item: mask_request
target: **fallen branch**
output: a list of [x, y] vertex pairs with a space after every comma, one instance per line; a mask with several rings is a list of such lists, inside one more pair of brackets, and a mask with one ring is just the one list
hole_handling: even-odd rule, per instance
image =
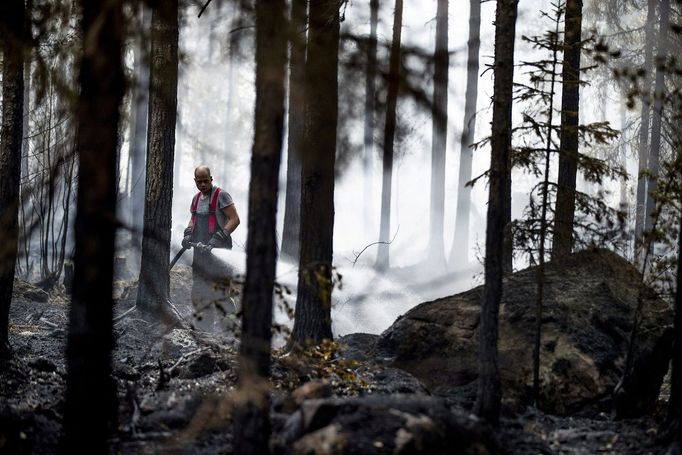
[[358, 253], [353, 252], [355, 259], [351, 262], [353, 266], [354, 267], [362, 254], [369, 248], [372, 246], [381, 244], [385, 244], [389, 245], [392, 244], [396, 237], [399, 231], [399, 224], [398, 226], [395, 233], [393, 237], [390, 241], [379, 241], [371, 243], [367, 245]]
[[124, 318], [133, 312], [136, 308], [137, 307], [136, 304], [134, 306], [120, 315], [114, 318], [112, 322], [115, 323], [116, 323]]

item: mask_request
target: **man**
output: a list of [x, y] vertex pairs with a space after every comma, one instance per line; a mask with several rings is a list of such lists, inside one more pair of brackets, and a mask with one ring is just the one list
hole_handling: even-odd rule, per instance
[[196, 186], [199, 191], [192, 200], [190, 207], [191, 218], [188, 226], [185, 230], [182, 243], [183, 247], [190, 247], [190, 242], [201, 243], [203, 247], [194, 249], [193, 269], [192, 302], [198, 321], [199, 327], [208, 331], [212, 331], [217, 306], [226, 312], [235, 312], [234, 305], [227, 302], [230, 271], [228, 267], [211, 253], [212, 248], [232, 248], [231, 234], [241, 222], [231, 195], [214, 185], [210, 170], [207, 166], [201, 165], [194, 170], [194, 178]]

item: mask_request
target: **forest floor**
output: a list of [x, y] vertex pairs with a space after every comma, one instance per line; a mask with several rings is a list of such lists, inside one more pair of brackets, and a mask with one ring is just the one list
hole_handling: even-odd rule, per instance
[[[235, 391], [237, 338], [230, 332], [211, 334], [194, 330], [153, 327], [133, 313], [115, 324], [116, 348], [113, 354], [113, 373], [118, 385], [119, 420], [110, 444], [112, 453], [185, 453], [199, 454], [233, 453], [230, 414]], [[68, 296], [59, 287], [48, 294], [26, 283], [17, 282], [10, 320], [10, 338], [15, 355], [13, 360], [0, 366], [0, 453], [56, 453], [61, 435], [66, 375], [65, 352], [68, 321]], [[570, 416], [555, 416], [528, 409], [523, 415], [506, 415], [496, 435], [503, 454], [662, 454], [667, 451], [658, 438], [659, 416], [614, 422], [602, 411]], [[309, 379], [325, 379], [329, 381], [336, 396], [387, 393], [396, 387], [390, 381], [406, 381], [399, 376], [390, 375], [380, 367], [333, 360], [334, 346], [330, 345], [305, 356], [305, 361], [294, 361], [291, 356], [276, 354], [273, 369], [273, 427], [275, 431], [282, 428], [291, 391]], [[189, 267], [181, 266], [172, 272], [172, 300], [183, 315], [190, 317], [189, 292], [191, 281]], [[132, 281], [117, 281], [115, 314], [120, 315], [131, 306], [125, 294]]]

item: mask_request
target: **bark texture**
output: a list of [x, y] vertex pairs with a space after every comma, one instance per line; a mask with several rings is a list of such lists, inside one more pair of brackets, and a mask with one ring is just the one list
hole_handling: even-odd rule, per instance
[[641, 114], [638, 151], [638, 173], [636, 199], [635, 214], [635, 239], [640, 240], [644, 229], [644, 223], [646, 210], [647, 190], [647, 180], [643, 173], [647, 168], [647, 164], [649, 153], [650, 120], [651, 116], [651, 104], [650, 100], [652, 80], [651, 71], [653, 59], [654, 27], [656, 15], [656, 6], [657, 0], [648, 0], [647, 22], [645, 28], [645, 57], [643, 67], [645, 71], [644, 75], [643, 88], [644, 94], [641, 107]]
[[464, 118], [460, 143], [460, 157], [458, 173], [458, 185], [454, 240], [451, 250], [449, 261], [450, 268], [458, 267], [455, 261], [465, 260], [458, 266], [464, 266], [468, 263], [469, 241], [469, 230], [471, 206], [471, 187], [467, 187], [466, 183], [470, 181], [472, 176], [472, 166], [473, 152], [471, 146], [474, 140], [476, 121], [476, 112], [478, 85], [481, 9], [480, 0], [470, 0], [467, 76], [467, 83], [465, 95], [465, 107]]
[[432, 145], [431, 168], [430, 229], [428, 259], [434, 263], [443, 266], [445, 265], [445, 252], [443, 233], [445, 202], [445, 171], [447, 136], [447, 121], [449, 56], [448, 51], [448, 0], [438, 0], [436, 22], [436, 43], [434, 57], [434, 83], [432, 113]]
[[332, 338], [331, 325], [331, 314], [334, 200], [334, 174], [338, 109], [338, 50], [340, 21], [337, 1], [332, 0], [311, 0], [309, 10], [309, 26], [305, 81], [305, 130], [303, 143], [300, 250], [298, 289], [292, 338], [294, 342], [301, 344], [307, 341], [317, 342]]
[[107, 436], [116, 411], [116, 399], [115, 388], [111, 379], [112, 319], [112, 289], [116, 202], [116, 154], [120, 104], [124, 94], [124, 77], [122, 63], [122, 1], [112, 1], [103, 3], [92, 0], [81, 0], [82, 55], [79, 77], [80, 92], [76, 115], [78, 124], [76, 144], [79, 156], [79, 178], [75, 238], [74, 275], [67, 352], [67, 386], [64, 422], [64, 453], [105, 453], [107, 449]]
[[575, 211], [575, 198], [579, 140], [579, 94], [582, 16], [582, 0], [567, 0], [566, 5], [565, 32], [565, 46], [563, 64], [563, 77], [559, 161], [557, 194], [555, 216], [552, 257], [558, 258], [571, 253], [573, 245], [573, 238]]
[[2, 122], [0, 129], [0, 226], [3, 238], [0, 248], [0, 358], [9, 355], [8, 329], [9, 325], [9, 311], [12, 297], [19, 238], [18, 217], [23, 128], [24, 94], [24, 19], [25, 11], [24, 0], [6, 0], [0, 7], [0, 38], [3, 50], [2, 75]]
[[178, 39], [179, 35], [178, 12], [178, 0], [163, 0], [152, 11], [151, 55], [148, 136], [147, 140], [148, 148], [146, 164], [144, 219], [141, 264], [137, 300], [137, 306], [144, 313], [154, 318], [161, 318], [170, 293], [169, 266], [173, 185], [173, 166], [175, 142], [177, 102], [178, 64]]
[[255, 132], [251, 163], [251, 178], [249, 188], [249, 202], [246, 275], [242, 300], [243, 310], [239, 366], [240, 370], [239, 389], [244, 401], [235, 411], [235, 446], [241, 454], [258, 454], [269, 453], [269, 394], [267, 382], [270, 371], [270, 354], [273, 293], [277, 255], [276, 218], [284, 117], [286, 48], [287, 44], [286, 23], [286, 8], [284, 0], [257, 0], [256, 6], [256, 95]]
[[518, 4], [518, 0], [498, 0], [496, 12], [496, 20], [494, 64], [493, 125], [491, 140], [491, 158], [486, 236], [486, 250], [484, 270], [485, 285], [481, 310], [481, 331], [479, 349], [479, 379], [476, 402], [474, 409], [475, 413], [495, 426], [499, 421], [501, 398], [500, 377], [497, 352], [499, 307], [502, 291], [503, 263], [503, 249], [505, 225], [506, 193], [503, 188], [509, 179], [510, 172], [509, 159], [511, 143], [512, 98], [515, 29]]
[[394, 141], [397, 119], [397, 102], [400, 82], [401, 54], [401, 41], [403, 6], [403, 0], [396, 0], [395, 4], [392, 40], [389, 61], [388, 90], [384, 134], [382, 165], [383, 174], [382, 179], [381, 208], [381, 215], [378, 252], [376, 266], [378, 270], [386, 270], [389, 266], [389, 252], [392, 181], [394, 150]]
[[301, 182], [301, 150], [304, 132], [304, 88], [306, 48], [307, 0], [293, 0], [291, 8], [289, 82], [288, 135], [287, 170], [284, 221], [282, 244], [282, 255], [291, 259], [298, 259], [299, 253]]

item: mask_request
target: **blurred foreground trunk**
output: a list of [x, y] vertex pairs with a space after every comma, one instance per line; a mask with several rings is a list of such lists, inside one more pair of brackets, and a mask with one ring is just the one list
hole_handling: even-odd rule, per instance
[[62, 449], [64, 453], [107, 453], [107, 436], [116, 413], [116, 391], [111, 376], [111, 351], [113, 347], [112, 324], [112, 292], [114, 241], [116, 226], [116, 186], [119, 110], [124, 91], [124, 76], [122, 62], [123, 32], [122, 0], [116, 0], [102, 3], [91, 0], [81, 0], [81, 32], [83, 53], [80, 63], [79, 81], [80, 91], [77, 107], [77, 148], [79, 156], [79, 175], [75, 229], [76, 236], [73, 289], [67, 349], [67, 387], [64, 420], [64, 437]]

